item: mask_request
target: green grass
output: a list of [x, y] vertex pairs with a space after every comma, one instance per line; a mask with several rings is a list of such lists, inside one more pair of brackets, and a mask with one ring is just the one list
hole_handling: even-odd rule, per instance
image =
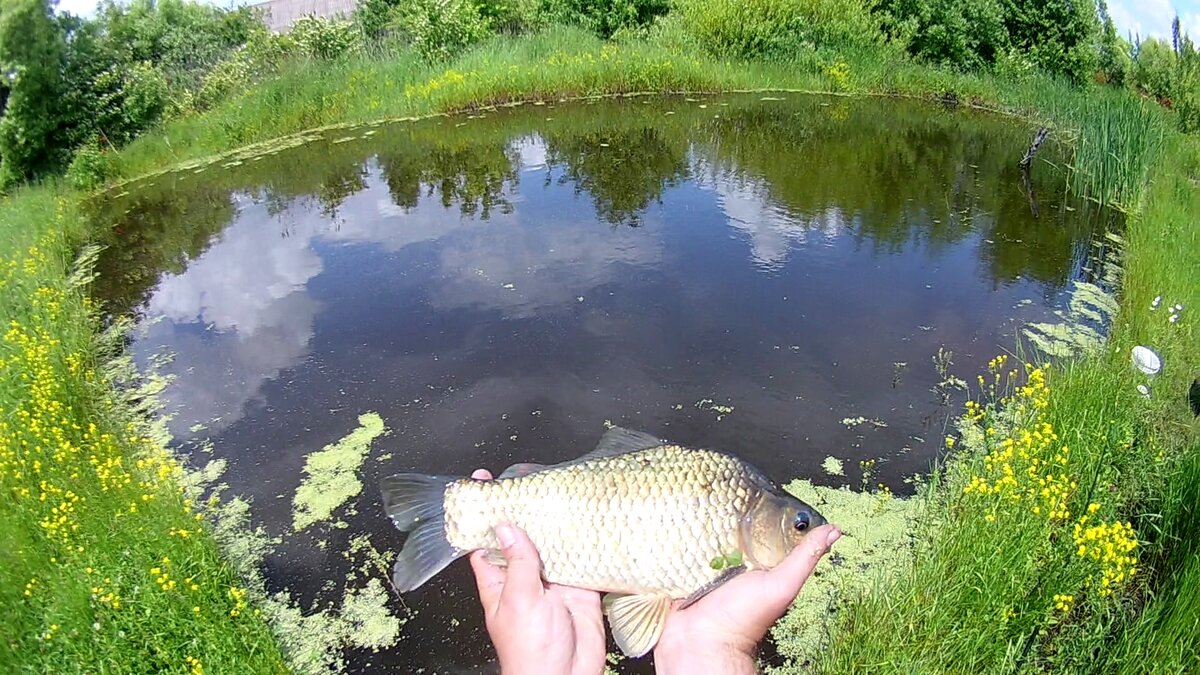
[[[539, 35], [494, 40], [436, 68], [407, 53], [299, 64], [206, 113], [171, 122], [145, 135], [113, 157], [115, 176], [125, 179], [199, 161], [315, 127], [470, 109], [492, 104], [638, 92], [786, 89], [934, 98], [998, 110], [1057, 128], [1055, 139], [1073, 149], [1076, 189], [1129, 211], [1119, 312], [1105, 353], [1050, 370], [1048, 404], [1040, 420], [1052, 424], [1060, 439], [1042, 449], [1052, 458], [1067, 444], [1065, 519], [1032, 512], [1037, 496], [1008, 503], [963, 491], [973, 478], [987, 474], [987, 443], [970, 435], [923, 494], [930, 506], [913, 564], [879, 580], [871, 591], [848, 600], [820, 665], [824, 671], [1009, 672], [1019, 667], [1087, 672], [1096, 662], [1195, 658], [1194, 625], [1198, 570], [1193, 556], [1174, 555], [1178, 542], [1196, 538], [1194, 516], [1186, 517], [1187, 454], [1197, 432], [1180, 394], [1199, 370], [1195, 311], [1200, 310], [1200, 231], [1192, 220], [1200, 208], [1194, 182], [1200, 162], [1195, 141], [1164, 130], [1165, 113], [1122, 92], [1080, 89], [1038, 75], [1016, 80], [937, 69], [881, 52], [816, 53], [791, 63], [741, 63], [713, 60], [670, 33], [607, 43], [579, 31], [555, 28]], [[97, 338], [98, 324], [69, 268], [79, 245], [90, 238], [78, 193], [53, 184], [23, 189], [0, 204], [0, 319], [9, 333], [0, 344], [0, 422], [0, 597], [9, 614], [0, 646], [0, 670], [7, 672], [74, 672], [101, 661], [128, 672], [191, 672], [190, 655], [211, 672], [274, 672], [284, 669], [278, 647], [252, 611], [241, 611], [230, 591], [240, 583], [181, 496], [161, 445], [107, 375], [111, 352]], [[1076, 555], [1072, 527], [1094, 501], [1100, 507], [1091, 517], [1136, 525], [1141, 572], [1109, 598], [1096, 592], [1103, 569]], [[1127, 352], [1133, 344], [1153, 345], [1167, 364], [1149, 401], [1136, 396]], [[1148, 308], [1156, 295], [1187, 307], [1179, 324]], [[64, 498], [72, 505], [62, 526], [42, 527], [61, 514]], [[157, 580], [165, 568], [177, 587], [163, 590]], [[1057, 608], [1054, 595], [1072, 595], [1067, 612]], [[98, 472], [90, 458], [116, 465]], [[1006, 426], [999, 409], [988, 423]]]
[[1159, 672], [1179, 673], [1194, 672], [1200, 667], [1200, 580], [1200, 446], [1193, 446], [1182, 461], [1172, 468], [1166, 486], [1157, 502], [1160, 530], [1155, 534], [1160, 543], [1153, 569], [1164, 574], [1137, 621], [1125, 627], [1108, 653], [1107, 672], [1134, 673], [1146, 672], [1150, 663]]
[[72, 201], [51, 185], [27, 189], [0, 207], [0, 318], [4, 332], [0, 339], [0, 547], [0, 605], [7, 609], [0, 641], [0, 671], [7, 673], [74, 673], [99, 667], [116, 672], [285, 672], [282, 658], [266, 625], [237, 595], [244, 591], [236, 574], [222, 559], [203, 519], [185, 502], [176, 479], [179, 468], [113, 385], [94, 312], [86, 303], [80, 278], [71, 276], [74, 245], [84, 234]]

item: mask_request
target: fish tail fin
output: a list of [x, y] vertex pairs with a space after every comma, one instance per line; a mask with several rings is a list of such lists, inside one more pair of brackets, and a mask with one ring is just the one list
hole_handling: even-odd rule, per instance
[[447, 539], [444, 522], [444, 493], [447, 485], [457, 479], [452, 477], [411, 474], [398, 474], [383, 479], [381, 486], [385, 511], [400, 531], [409, 533], [403, 548], [397, 557], [394, 569], [394, 585], [399, 592], [415, 590], [466, 552], [453, 547]]

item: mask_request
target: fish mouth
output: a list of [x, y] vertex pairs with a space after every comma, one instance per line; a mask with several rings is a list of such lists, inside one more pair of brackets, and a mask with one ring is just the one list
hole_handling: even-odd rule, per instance
[[813, 529], [826, 525], [829, 521], [820, 513], [817, 510], [806, 504], [808, 514], [809, 514], [810, 523], [808, 528], [809, 532]]

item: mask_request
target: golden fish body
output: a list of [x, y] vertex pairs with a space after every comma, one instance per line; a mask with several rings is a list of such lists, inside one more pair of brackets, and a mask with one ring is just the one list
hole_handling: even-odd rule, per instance
[[674, 598], [686, 598], [722, 574], [718, 561], [739, 549], [738, 527], [752, 496], [760, 488], [744, 463], [721, 453], [663, 445], [627, 454], [586, 461], [517, 478], [489, 481], [462, 480], [449, 484], [445, 492], [445, 524], [450, 545], [464, 551], [499, 548], [491, 529], [502, 522], [522, 527], [539, 550], [547, 581], [596, 590], [627, 593], [662, 591]]
[[[505, 522], [523, 528], [539, 551], [546, 581], [607, 592], [604, 605], [616, 642], [627, 655], [640, 656], [654, 647], [673, 599], [689, 604], [744, 570], [775, 567], [812, 529], [826, 522], [812, 507], [782, 492], [753, 467], [732, 455], [665, 443], [649, 435], [614, 427], [605, 434], [597, 448], [579, 459], [548, 467], [518, 464], [493, 481], [402, 473], [383, 480], [384, 507], [399, 529], [410, 533], [395, 563], [394, 585], [402, 592], [415, 589], [459, 557], [473, 550], [486, 549], [494, 561], [503, 562], [492, 528]], [[523, 476], [519, 465], [533, 470]]]

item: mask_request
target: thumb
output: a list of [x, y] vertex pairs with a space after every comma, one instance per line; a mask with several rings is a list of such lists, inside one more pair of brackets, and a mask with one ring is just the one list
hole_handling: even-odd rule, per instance
[[513, 604], [519, 608], [540, 597], [544, 590], [541, 577], [541, 561], [537, 549], [524, 531], [514, 525], [500, 524], [493, 529], [508, 567], [501, 598], [502, 604]]
[[840, 530], [834, 525], [825, 525], [810, 532], [804, 539], [779, 565], [768, 571], [764, 579], [764, 586], [770, 589], [770, 604], [784, 611], [791, 604], [813, 572], [822, 557], [828, 553], [831, 547], [841, 536]]

